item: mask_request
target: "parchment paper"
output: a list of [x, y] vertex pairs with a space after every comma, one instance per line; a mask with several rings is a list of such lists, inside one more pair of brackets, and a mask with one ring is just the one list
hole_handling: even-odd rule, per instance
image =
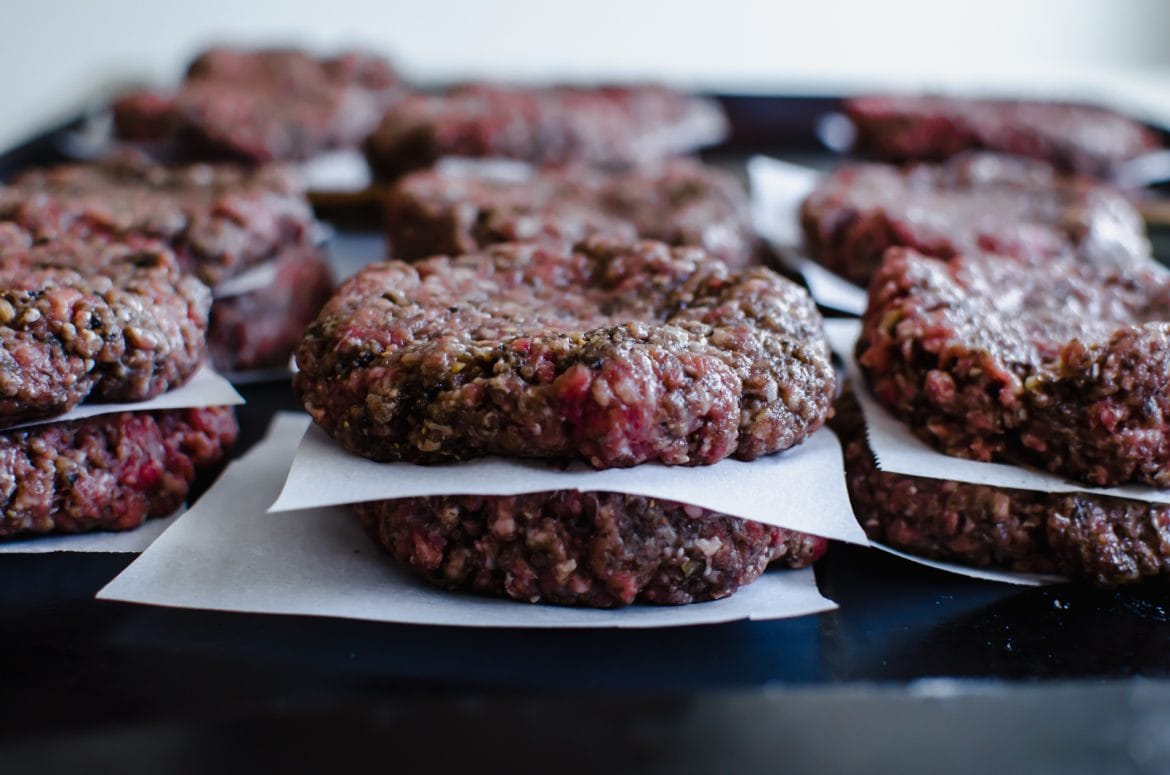
[[365, 190], [370, 184], [371, 178], [368, 166], [362, 153], [356, 149], [340, 149], [323, 153], [298, 165], [300, 173], [309, 190], [324, 192], [351, 192]]
[[172, 524], [177, 520], [183, 509], [170, 516], [147, 520], [141, 527], [132, 530], [119, 532], [96, 532], [71, 535], [36, 537], [0, 542], [0, 554], [33, 554], [57, 552], [141, 553]]
[[868, 543], [853, 515], [845, 487], [841, 448], [834, 434], [824, 428], [802, 444], [787, 451], [748, 462], [728, 459], [709, 466], [684, 467], [647, 464], [621, 469], [596, 470], [582, 463], [563, 470], [539, 461], [497, 458], [483, 458], [445, 465], [423, 466], [406, 463], [378, 463], [347, 452], [315, 425], [303, 437], [280, 496], [270, 510], [276, 512], [393, 498], [451, 494], [509, 495], [567, 489], [615, 492], [679, 501], [742, 518], [862, 545]]
[[914, 563], [942, 571], [977, 579], [1030, 587], [1043, 586], [1068, 582], [1067, 578], [1058, 575], [1025, 573], [1005, 571], [986, 568], [980, 568], [933, 560], [904, 552], [876, 542], [870, 542], [873, 548]]
[[355, 518], [341, 507], [320, 508], [273, 516], [264, 512], [282, 486], [297, 443], [309, 421], [304, 415], [282, 414], [276, 418], [267, 438], [241, 459], [231, 464], [219, 481], [157, 541], [97, 596], [102, 599], [189, 608], [352, 618], [401, 623], [479, 627], [570, 628], [595, 627], [641, 628], [706, 624], [744, 619], [763, 620], [805, 615], [833, 609], [836, 605], [819, 595], [811, 569], [799, 571], [772, 571], [726, 600], [678, 607], [633, 606], [612, 611], [545, 606], [441, 591], [400, 569], [362, 534]]
[[434, 165], [437, 171], [446, 176], [479, 178], [503, 182], [522, 182], [530, 179], [537, 174], [537, 168], [531, 164], [517, 160], [493, 157], [481, 158], [452, 156], [439, 159]]
[[67, 413], [50, 418], [11, 425], [0, 430], [9, 430], [46, 424], [78, 420], [107, 414], [214, 406], [240, 405], [244, 403], [243, 397], [232, 387], [231, 383], [215, 372], [211, 366], [203, 365], [186, 384], [147, 401], [120, 403], [83, 403]]
[[771, 244], [785, 263], [804, 278], [814, 299], [821, 305], [843, 312], [858, 315], [864, 313], [866, 305], [866, 291], [826, 269], [803, 254], [799, 214], [801, 203], [818, 182], [821, 173], [806, 167], [763, 156], [753, 156], [747, 166], [751, 188], [753, 222], [757, 233]]
[[277, 266], [275, 261], [267, 261], [247, 269], [241, 273], [217, 285], [213, 290], [213, 298], [218, 300], [242, 295], [266, 288], [271, 285], [277, 279]]

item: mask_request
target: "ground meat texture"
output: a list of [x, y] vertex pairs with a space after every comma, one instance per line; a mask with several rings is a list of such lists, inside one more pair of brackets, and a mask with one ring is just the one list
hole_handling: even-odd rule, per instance
[[210, 293], [200, 281], [182, 274], [172, 254], [157, 244], [114, 243], [69, 238], [34, 245], [29, 234], [11, 223], [0, 225], [0, 425], [55, 416], [73, 408], [83, 400], [134, 401], [149, 399], [186, 382], [203, 358]]
[[0, 537], [21, 537], [35, 534], [84, 532], [95, 530], [128, 530], [139, 526], [146, 518], [169, 515], [182, 504], [198, 469], [217, 463], [237, 436], [237, 424], [230, 406], [104, 415], [74, 422], [41, 425], [0, 433]]
[[391, 500], [353, 505], [369, 536], [403, 564], [443, 588], [507, 597], [527, 602], [609, 608], [638, 602], [677, 605], [723, 598], [755, 580], [771, 561], [792, 568], [807, 567], [826, 551], [827, 540], [672, 502], [616, 493], [557, 491], [515, 496], [445, 496]]
[[905, 551], [936, 559], [981, 567], [996, 567], [1018, 572], [1053, 573], [1089, 580], [1100, 586], [1116, 586], [1136, 582], [1148, 577], [1170, 573], [1170, 506], [1083, 493], [1039, 493], [883, 472], [878, 469], [865, 437], [864, 421], [853, 396], [848, 393], [840, 399], [832, 426], [843, 441], [847, 483], [854, 510], [870, 538]]
[[1100, 108], [1052, 102], [972, 99], [934, 96], [867, 96], [846, 100], [845, 111], [858, 131], [854, 149], [893, 161], [942, 160], [968, 149], [985, 149], [1043, 160], [1064, 170], [1106, 179], [1118, 164], [1161, 147], [1157, 133], [1132, 120]]
[[312, 247], [297, 247], [285, 252], [277, 260], [275, 280], [266, 287], [240, 295], [217, 299], [212, 303], [207, 339], [212, 362], [220, 372], [237, 372], [287, 366], [302, 335], [332, 294], [334, 286], [331, 268], [322, 252]]
[[856, 355], [877, 399], [906, 421], [918, 435], [945, 453], [974, 459], [1029, 463], [1096, 486], [1134, 481], [1170, 487], [1170, 281], [1170, 272], [1155, 263], [1142, 270], [1106, 270], [1064, 261], [1041, 270], [990, 256], [944, 263], [897, 247], [889, 251], [871, 286]]
[[270, 259], [289, 246], [309, 242], [315, 221], [301, 182], [289, 169], [273, 166], [250, 170], [232, 165], [195, 165], [168, 167], [150, 163], [134, 156], [122, 156], [102, 163], [64, 166], [28, 171], [0, 190], [0, 220], [19, 223], [44, 241], [68, 234], [115, 239], [143, 236], [163, 241], [176, 253], [184, 268], [212, 287], [251, 266]]
[[606, 166], [634, 164], [686, 152], [721, 139], [727, 121], [715, 103], [654, 86], [528, 88], [475, 84], [459, 86], [441, 95], [415, 95], [392, 108], [365, 143], [367, 157], [377, 177], [390, 180], [412, 170], [425, 167], [445, 156], [512, 158], [540, 165], [557, 165], [575, 162]]
[[154, 143], [163, 142], [176, 131], [176, 118], [173, 111], [173, 104], [170, 97], [155, 91], [143, 89], [126, 93], [117, 97], [111, 107], [115, 135], [125, 141], [136, 143]]
[[113, 104], [116, 133], [125, 139], [135, 141], [171, 140], [182, 157], [213, 159], [227, 158], [253, 163], [308, 159], [330, 149], [356, 147], [375, 127], [387, 108], [404, 95], [405, 89], [386, 59], [354, 51], [332, 58], [316, 58], [302, 51], [287, 49], [248, 50], [217, 48], [203, 53], [192, 63], [176, 95], [140, 91], [122, 97]]
[[456, 258], [436, 257], [414, 264], [396, 261], [372, 265], [344, 284], [308, 331], [298, 350], [294, 388], [315, 421], [350, 450], [374, 459], [439, 462], [490, 454], [586, 460], [596, 467], [628, 466], [655, 460], [674, 465], [710, 464], [731, 455], [746, 460], [797, 445], [827, 419], [835, 382], [818, 312], [803, 289], [762, 267], [734, 273], [699, 249], [594, 238], [572, 250], [514, 243]]
[[1025, 263], [1040, 265], [1059, 258], [1106, 266], [1131, 266], [1151, 261], [1151, 250], [1140, 215], [1120, 193], [1085, 178], [1061, 174], [1045, 163], [985, 153], [961, 155], [941, 165], [919, 164], [903, 169], [881, 164], [848, 164], [828, 175], [802, 203], [801, 222], [809, 255], [834, 272], [864, 286], [889, 246], [908, 247], [941, 259], [984, 252], [1010, 256]]
[[456, 255], [473, 252], [497, 243], [538, 239], [572, 243], [598, 233], [654, 239], [677, 245], [695, 245], [736, 267], [751, 263], [756, 253], [747, 195], [733, 175], [689, 160], [676, 160], [617, 173], [574, 167], [542, 172], [523, 182], [430, 169], [412, 173], [397, 183], [389, 194], [386, 217], [392, 252], [397, 259], [414, 260], [440, 254]]

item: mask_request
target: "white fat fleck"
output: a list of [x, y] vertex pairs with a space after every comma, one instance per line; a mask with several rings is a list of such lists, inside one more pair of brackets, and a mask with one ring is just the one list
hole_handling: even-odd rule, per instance
[[710, 557], [719, 551], [722, 547], [722, 542], [720, 538], [716, 537], [710, 538], [699, 538], [694, 541], [695, 546], [707, 557]]
[[572, 573], [576, 570], [577, 564], [574, 559], [569, 559], [557, 564], [554, 568], [555, 573], [558, 583], [562, 584], [566, 582]]

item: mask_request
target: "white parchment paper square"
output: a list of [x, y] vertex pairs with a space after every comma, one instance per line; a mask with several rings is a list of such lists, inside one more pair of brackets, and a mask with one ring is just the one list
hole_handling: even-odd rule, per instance
[[938, 570], [977, 579], [1030, 587], [1045, 586], [1069, 582], [1067, 578], [1058, 575], [1015, 572], [990, 568], [983, 568], [939, 561], [907, 553], [879, 543], [871, 542], [873, 548], [911, 562]]
[[102, 415], [126, 412], [141, 412], [213, 406], [230, 406], [244, 404], [244, 399], [226, 379], [220, 375], [209, 365], [204, 365], [183, 385], [146, 401], [119, 403], [83, 403], [68, 412], [54, 417], [12, 425], [1, 430], [9, 430], [47, 424], [74, 421]]
[[0, 541], [0, 554], [34, 554], [58, 552], [131, 553], [141, 553], [179, 518], [182, 508], [174, 514], [161, 518], [149, 519], [141, 526], [133, 530], [116, 532], [95, 532], [72, 535], [57, 535]]
[[300, 164], [299, 172], [309, 190], [323, 192], [353, 192], [365, 190], [372, 183], [369, 168], [362, 153], [355, 149], [339, 149], [322, 153]]
[[401, 623], [479, 627], [573, 628], [592, 627], [640, 628], [705, 624], [745, 619], [758, 620], [799, 616], [834, 609], [836, 605], [819, 594], [811, 568], [800, 571], [773, 570], [726, 600], [677, 607], [633, 606], [611, 611], [545, 606], [447, 592], [434, 588], [401, 569], [363, 534], [354, 517], [341, 507], [327, 507], [274, 515], [265, 512], [284, 482], [298, 439], [305, 433], [308, 417], [283, 413], [276, 418], [267, 438], [241, 459], [231, 464], [219, 481], [157, 541], [97, 596], [102, 599], [200, 609], [352, 618]]
[[269, 287], [276, 281], [278, 274], [277, 261], [269, 260], [250, 267], [216, 286], [213, 290], [213, 299], [219, 300], [243, 295]]
[[534, 460], [483, 458], [446, 465], [423, 466], [406, 463], [377, 463], [345, 451], [317, 426], [312, 426], [301, 441], [286, 482], [271, 511], [285, 511], [393, 498], [459, 494], [510, 495], [558, 490], [625, 493], [682, 502], [741, 518], [862, 545], [868, 543], [851, 510], [845, 486], [841, 448], [833, 432], [823, 428], [796, 448], [748, 462], [728, 459], [709, 466], [683, 467], [649, 463], [628, 468], [596, 470], [582, 463], [562, 469]]
[[751, 189], [753, 223], [758, 234], [771, 244], [788, 267], [803, 277], [814, 299], [823, 306], [858, 316], [864, 313], [867, 301], [866, 291], [826, 269], [803, 254], [803, 238], [800, 226], [800, 207], [803, 200], [816, 186], [822, 174], [816, 170], [764, 156], [753, 156], [747, 165]]

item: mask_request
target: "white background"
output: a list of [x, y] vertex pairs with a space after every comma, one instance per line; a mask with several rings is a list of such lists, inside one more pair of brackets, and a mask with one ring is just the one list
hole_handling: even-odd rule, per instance
[[258, 0], [134, 1], [0, 0], [0, 70], [5, 97], [0, 115], [0, 146], [5, 146], [126, 79], [174, 80], [197, 48], [213, 40], [298, 42], [327, 50], [354, 42], [390, 52], [411, 75], [429, 81], [480, 75], [519, 78], [651, 77], [688, 85], [728, 89], [826, 91], [887, 85], [981, 88], [1014, 91], [1057, 90], [1137, 104], [1144, 113], [1170, 115], [1170, 3], [1163, 0], [985, 0], [961, 3], [944, 0], [889, 0], [885, 2], [728, 0], [591, 0], [587, 2], [438, 0]]

